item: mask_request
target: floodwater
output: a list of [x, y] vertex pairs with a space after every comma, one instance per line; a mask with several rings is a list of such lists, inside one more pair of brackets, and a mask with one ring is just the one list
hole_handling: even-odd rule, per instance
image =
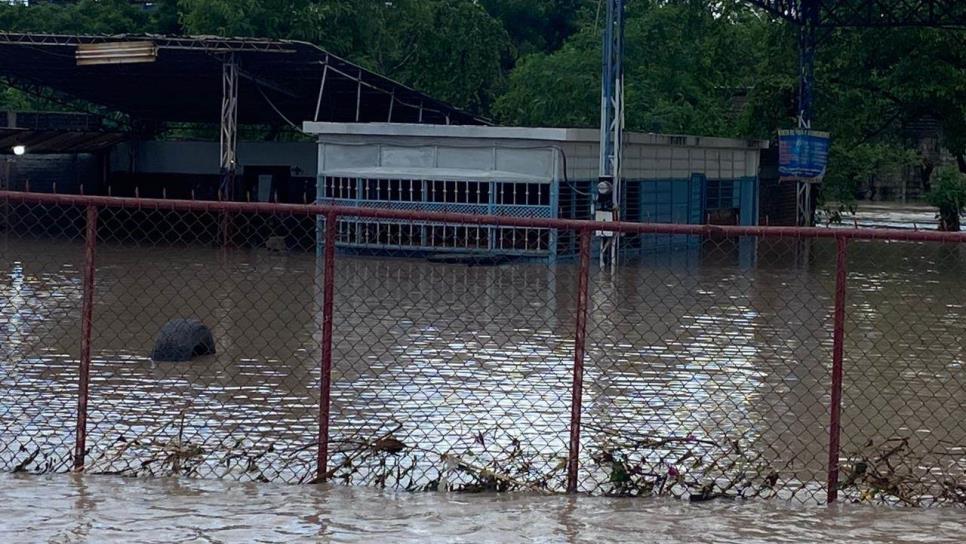
[[[941, 541], [959, 529], [943, 510], [918, 513], [868, 509], [814, 510], [826, 496], [835, 247], [827, 241], [767, 240], [707, 240], [666, 253], [641, 255], [613, 275], [594, 270], [591, 280], [582, 410], [579, 491], [596, 495], [662, 495], [682, 498], [777, 497], [778, 501], [680, 503], [536, 496], [533, 491], [563, 491], [570, 429], [577, 277], [574, 262], [473, 267], [383, 257], [339, 255], [335, 273], [330, 477], [339, 484], [433, 493], [395, 494], [368, 489], [286, 487], [221, 481], [77, 479], [57, 475], [4, 480], [2, 494], [15, 497], [7, 507], [48, 503], [106, 537], [139, 527], [152, 536], [158, 523], [211, 527], [192, 538], [218, 540], [218, 528], [268, 540], [319, 534], [362, 539], [381, 524], [402, 540], [441, 534], [452, 540], [496, 540], [502, 530], [554, 541], [611, 539], [628, 532], [743, 542], [843, 532], [862, 542], [929, 520], [939, 531], [917, 533], [907, 541]], [[90, 473], [296, 483], [314, 479], [318, 451], [322, 269], [314, 254], [243, 248], [226, 250], [195, 245], [151, 247], [105, 237], [97, 252], [86, 469]], [[885, 480], [850, 479], [844, 499], [889, 504], [962, 503], [955, 486], [966, 482], [965, 247], [877, 242], [850, 245], [842, 422], [843, 481], [856, 466], [872, 466]], [[77, 240], [4, 238], [0, 246], [0, 469], [46, 474], [65, 472], [73, 461], [77, 399], [83, 247]], [[197, 318], [212, 326], [218, 353], [187, 363], [154, 363], [148, 357], [158, 330], [173, 318]], [[528, 491], [516, 496], [437, 494], [435, 490], [487, 491]], [[103, 511], [113, 523], [92, 522]], [[582, 521], [560, 519], [573, 510]], [[281, 519], [261, 513], [283, 510]]]
[[439, 493], [390, 493], [367, 488], [300, 486], [175, 479], [125, 479], [103, 476], [0, 476], [0, 540], [7, 544], [46, 542], [60, 543], [293, 542], [392, 542], [417, 544], [443, 542], [501, 543], [527, 542], [544, 543], [777, 543], [953, 543], [966, 541], [966, 528], [961, 511], [952, 509], [908, 510], [845, 504], [831, 507], [803, 507], [765, 501], [743, 503], [721, 502], [692, 505], [665, 499], [613, 499], [582, 497], [486, 494], [470, 496]]
[[918, 229], [919, 230], [934, 230], [938, 229], [937, 208], [928, 205], [917, 203], [882, 202], [871, 202], [863, 201], [858, 203], [856, 213], [843, 216], [841, 227]]

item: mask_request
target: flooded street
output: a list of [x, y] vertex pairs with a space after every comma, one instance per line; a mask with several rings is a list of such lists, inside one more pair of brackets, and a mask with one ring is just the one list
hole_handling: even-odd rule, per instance
[[966, 541], [966, 527], [960, 509], [896, 509], [866, 506], [803, 507], [771, 502], [718, 502], [695, 505], [667, 499], [621, 499], [421, 493], [392, 493], [363, 488], [276, 485], [197, 480], [151, 479], [123, 479], [105, 476], [0, 476], [0, 540], [7, 544], [46, 542], [59, 543], [297, 542], [500, 543], [526, 542], [547, 543], [733, 543], [737, 544], [838, 542], [845, 543], [953, 543]]
[[[8, 477], [3, 484], [11, 509], [47, 501], [63, 510], [48, 523], [61, 519], [123, 541], [126, 531], [164, 520], [210, 528], [212, 542], [236, 530], [266, 540], [320, 534], [348, 540], [383, 530], [405, 541], [432, 535], [496, 541], [499, 530], [555, 541], [617, 541], [623, 533], [649, 531], [686, 541], [749, 541], [842, 534], [873, 540], [904, 517], [933, 520], [942, 531], [916, 536], [944, 539], [946, 511], [815, 510], [826, 498], [835, 242], [819, 240], [702, 240], [670, 252], [635, 256], [614, 276], [593, 270], [590, 285], [577, 490], [588, 495], [662, 498], [630, 501], [536, 497], [533, 492], [563, 492], [569, 448], [577, 302], [577, 266], [571, 261], [475, 266], [430, 263], [422, 259], [339, 254], [336, 261], [329, 459], [326, 476], [341, 487], [275, 486], [315, 480], [319, 450], [323, 268], [314, 253], [251, 247], [224, 249], [196, 244], [154, 246], [107, 238], [97, 248], [85, 470], [95, 474], [186, 479], [73, 479], [62, 475], [74, 461], [80, 339], [83, 247], [76, 239], [5, 239], [0, 254], [0, 464], [4, 470], [40, 474], [37, 478]], [[934, 244], [855, 242], [849, 248], [840, 470], [843, 500], [883, 505], [966, 504], [966, 330], [966, 247]], [[217, 353], [186, 363], [156, 363], [148, 357], [158, 332], [168, 319], [196, 317], [213, 328]], [[118, 521], [114, 526], [88, 522], [91, 509]], [[506, 495], [437, 495], [439, 491], [510, 492]], [[126, 501], [142, 509], [124, 524]]]
[[928, 230], [934, 230], [938, 229], [937, 209], [930, 205], [919, 203], [882, 202], [859, 201], [857, 205], [856, 213], [843, 215], [841, 227], [850, 228], [854, 227], [865, 228], [890, 228]]

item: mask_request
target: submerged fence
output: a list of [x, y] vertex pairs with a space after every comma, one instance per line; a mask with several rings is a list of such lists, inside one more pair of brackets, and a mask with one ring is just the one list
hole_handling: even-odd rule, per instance
[[[965, 236], [947, 233], [627, 224], [437, 214], [338, 207], [126, 199], [2, 192], [0, 259], [0, 469], [17, 472], [83, 471], [132, 475], [179, 475], [304, 483], [326, 481], [414, 490], [575, 492], [619, 496], [667, 495], [698, 500], [764, 496], [816, 503], [843, 499], [901, 504], [966, 503]], [[441, 238], [473, 236], [475, 229], [535, 228], [577, 240], [579, 256], [551, 264], [483, 253], [466, 256], [337, 252], [340, 221], [361, 218], [390, 224], [372, 235], [389, 237], [415, 229], [437, 229]], [[197, 319], [213, 330], [216, 352], [183, 363], [151, 360], [158, 331], [174, 319]], [[596, 266], [597, 231], [617, 232], [637, 246], [655, 247], [610, 272]]]

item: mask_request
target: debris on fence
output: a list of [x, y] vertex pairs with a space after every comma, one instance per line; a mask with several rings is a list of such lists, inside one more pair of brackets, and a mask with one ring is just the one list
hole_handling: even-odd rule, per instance
[[407, 444], [395, 437], [404, 428], [401, 423], [395, 422], [369, 439], [361, 439], [358, 433], [338, 441], [344, 446], [336, 455], [337, 460], [327, 474], [328, 478], [347, 484], [362, 484], [405, 489], [412, 491], [446, 491], [462, 493], [526, 491], [544, 493], [553, 489], [552, 479], [562, 480], [565, 461], [558, 458], [556, 463], [546, 463], [545, 457], [525, 448], [520, 438], [492, 431], [479, 431], [463, 437], [459, 445], [441, 453], [433, 448]]
[[[894, 437], [878, 442], [869, 439], [858, 452], [849, 456], [842, 469], [844, 477], [839, 487], [851, 501], [856, 502], [912, 506], [930, 506], [936, 504], [955, 504], [966, 505], [966, 469], [956, 459], [959, 455], [940, 451], [933, 451], [924, 455], [924, 449], [912, 447], [910, 437]], [[940, 445], [951, 451], [963, 451], [963, 446], [944, 445], [940, 440]], [[943, 466], [937, 459], [948, 456], [950, 461]]]
[[[418, 252], [419, 240], [432, 240], [435, 252], [456, 252], [481, 224], [457, 214], [253, 203], [131, 199], [2, 192], [5, 264], [0, 296], [10, 300], [0, 322], [0, 380], [4, 402], [0, 423], [0, 469], [26, 473], [77, 470], [138, 476], [177, 476], [299, 483], [323, 481], [415, 491], [577, 493], [616, 496], [669, 496], [694, 501], [771, 497], [809, 503], [849, 500], [903, 505], [966, 504], [966, 449], [964, 441], [960, 331], [964, 235], [945, 233], [637, 224], [606, 225], [542, 218], [488, 217], [479, 248], [516, 247], [512, 257]], [[220, 353], [201, 364], [151, 364], [144, 356], [160, 322], [187, 312], [205, 320], [224, 335]], [[215, 341], [199, 321], [170, 322], [152, 358], [181, 361], [214, 352]], [[600, 228], [618, 231], [630, 258], [619, 275], [600, 274], [590, 263], [591, 235]], [[879, 437], [909, 431], [909, 437], [875, 441], [847, 454], [856, 424]], [[546, 238], [519, 237], [522, 231], [544, 231]], [[406, 252], [379, 253], [411, 242]], [[553, 257], [534, 259], [533, 246]]]
[[747, 435], [742, 435], [713, 439], [693, 435], [661, 437], [653, 436], [639, 436], [632, 432], [620, 432], [587, 426], [592, 430], [605, 435], [602, 441], [594, 446], [591, 456], [600, 476], [596, 479], [604, 495], [625, 497], [630, 496], [667, 496], [689, 499], [692, 503], [718, 499], [731, 499], [775, 496], [781, 471], [768, 463], [760, 450], [748, 447]]

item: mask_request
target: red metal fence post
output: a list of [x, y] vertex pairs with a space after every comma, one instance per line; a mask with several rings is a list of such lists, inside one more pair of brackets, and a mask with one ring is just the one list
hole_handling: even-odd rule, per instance
[[584, 362], [588, 311], [591, 231], [585, 228], [580, 233], [580, 254], [578, 274], [578, 288], [572, 394], [569, 453], [567, 467], [567, 493], [576, 493], [578, 483], [579, 458]]
[[325, 214], [325, 230], [323, 264], [323, 293], [321, 355], [321, 365], [318, 452], [316, 481], [323, 481], [327, 479], [329, 442], [331, 381], [334, 281], [336, 233], [338, 216], [332, 212]]
[[83, 277], [82, 300], [82, 314], [81, 349], [79, 375], [78, 410], [77, 416], [74, 461], [74, 471], [83, 471], [85, 467], [88, 399], [91, 361], [91, 346], [95, 258], [98, 211], [97, 206], [89, 205], [86, 210], [85, 251]]
[[843, 384], [843, 369], [845, 308], [847, 284], [847, 248], [848, 240], [844, 237], [838, 237], [837, 244], [834, 320], [833, 345], [833, 358], [830, 409], [829, 441], [827, 485], [827, 502], [830, 504], [836, 501], [838, 493], [839, 465], [841, 425], [841, 411]]

